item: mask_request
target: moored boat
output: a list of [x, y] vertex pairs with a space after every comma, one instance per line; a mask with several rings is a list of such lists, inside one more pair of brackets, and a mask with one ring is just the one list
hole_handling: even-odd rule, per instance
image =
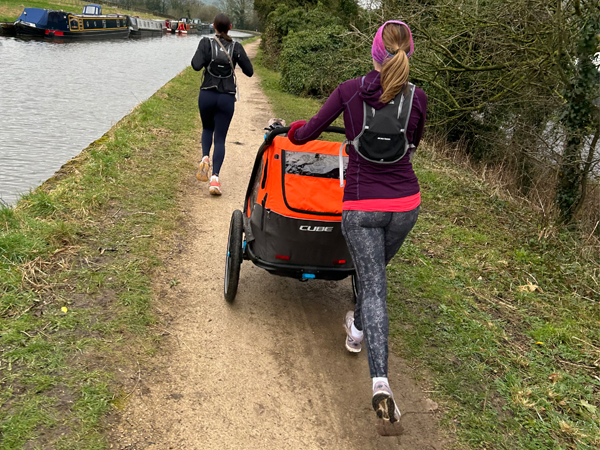
[[214, 31], [209, 23], [202, 23], [200, 19], [192, 19], [190, 26], [190, 32], [192, 32], [192, 28], [196, 28], [195, 29], [194, 33], [203, 34], [208, 34]]
[[167, 27], [164, 20], [160, 20], [142, 19], [138, 17], [128, 16], [130, 33], [130, 37], [135, 38], [139, 37], [162, 36], [162, 34], [167, 32]]
[[101, 14], [101, 6], [90, 4], [83, 7], [83, 14], [76, 14], [68, 12], [36, 8], [26, 8], [15, 23], [16, 34], [20, 35], [52, 38], [56, 37], [65, 38], [127, 38], [130, 33], [127, 16], [115, 14], [105, 15]]
[[180, 35], [188, 34], [188, 33], [190, 29], [190, 24], [189, 24], [187, 19], [185, 18], [181, 18], [179, 22], [176, 30], [177, 34], [182, 34]]
[[177, 30], [179, 23], [177, 20], [168, 20], [166, 24], [168, 33], [175, 34]]
[[13, 36], [17, 33], [15, 33], [15, 28], [14, 23], [0, 23], [0, 36]]

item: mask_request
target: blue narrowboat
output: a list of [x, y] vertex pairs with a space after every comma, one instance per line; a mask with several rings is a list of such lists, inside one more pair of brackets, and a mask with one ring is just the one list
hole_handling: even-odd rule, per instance
[[25, 8], [22, 14], [15, 22], [15, 28], [17, 36], [32, 36], [54, 38], [128, 38], [130, 30], [127, 16], [114, 14], [103, 15], [99, 5], [91, 4], [84, 6], [82, 14], [76, 14], [63, 11], [58, 11], [36, 8]]

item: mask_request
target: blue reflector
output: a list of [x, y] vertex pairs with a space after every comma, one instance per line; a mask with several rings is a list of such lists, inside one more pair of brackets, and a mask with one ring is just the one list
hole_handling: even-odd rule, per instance
[[302, 279], [314, 279], [316, 278], [315, 274], [303, 273], [302, 275]]

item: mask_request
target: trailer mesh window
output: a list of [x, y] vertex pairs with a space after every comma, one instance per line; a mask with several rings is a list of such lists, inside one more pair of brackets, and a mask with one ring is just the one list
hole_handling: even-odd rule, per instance
[[[291, 151], [285, 151], [285, 173], [290, 174], [332, 179], [339, 179], [339, 157], [334, 155], [330, 155], [315, 153], [311, 153]], [[348, 156], [343, 156], [344, 178], [345, 178], [348, 163]]]

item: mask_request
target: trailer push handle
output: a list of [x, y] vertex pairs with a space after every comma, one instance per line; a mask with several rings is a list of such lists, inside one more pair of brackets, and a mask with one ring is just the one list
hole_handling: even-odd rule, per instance
[[[272, 141], [274, 140], [275, 136], [288, 133], [291, 127], [278, 127], [268, 132], [265, 138], [265, 145], [267, 146], [271, 145]], [[341, 127], [331, 126], [325, 129], [324, 132], [338, 133], [339, 134], [345, 135], [345, 129]]]

